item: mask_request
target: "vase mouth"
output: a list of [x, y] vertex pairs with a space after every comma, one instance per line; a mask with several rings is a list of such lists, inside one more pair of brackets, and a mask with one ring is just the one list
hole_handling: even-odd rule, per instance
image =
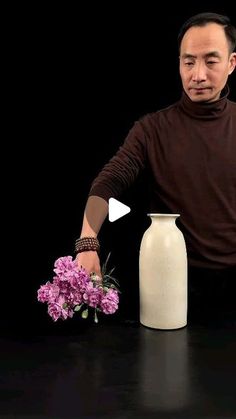
[[158, 213], [148, 213], [147, 215], [151, 217], [178, 217], [181, 215], [179, 214], [175, 214], [171, 213], [173, 214]]

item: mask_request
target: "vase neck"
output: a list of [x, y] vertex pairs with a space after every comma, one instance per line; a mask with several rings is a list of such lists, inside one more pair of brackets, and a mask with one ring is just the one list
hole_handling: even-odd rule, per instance
[[167, 226], [174, 225], [176, 220], [179, 216], [179, 214], [148, 214], [148, 215], [151, 219], [153, 225], [163, 226]]

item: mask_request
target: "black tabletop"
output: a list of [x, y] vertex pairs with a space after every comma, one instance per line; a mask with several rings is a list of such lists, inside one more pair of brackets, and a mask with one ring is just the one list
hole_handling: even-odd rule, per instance
[[35, 336], [21, 336], [19, 330], [18, 336], [2, 338], [0, 345], [1, 355], [0, 418], [171, 418], [236, 418], [236, 331], [235, 324], [188, 324], [185, 328], [167, 331], [156, 330], [147, 328], [134, 321], [104, 323], [101, 321], [98, 325], [78, 322], [78, 329], [71, 334], [59, 334]]

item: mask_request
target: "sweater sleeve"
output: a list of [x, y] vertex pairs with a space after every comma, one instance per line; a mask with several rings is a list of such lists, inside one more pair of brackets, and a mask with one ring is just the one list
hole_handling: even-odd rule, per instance
[[146, 135], [143, 123], [137, 120], [134, 124], [124, 142], [117, 152], [103, 168], [93, 182], [88, 196], [94, 195], [98, 196], [108, 201], [110, 197], [118, 197], [134, 182], [141, 170], [145, 167], [146, 161]]

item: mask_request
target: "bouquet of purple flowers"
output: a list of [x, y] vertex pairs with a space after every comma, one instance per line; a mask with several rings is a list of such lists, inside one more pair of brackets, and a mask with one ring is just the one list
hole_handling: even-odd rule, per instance
[[98, 323], [98, 312], [109, 314], [113, 314], [118, 309], [119, 295], [118, 283], [116, 279], [111, 276], [114, 268], [108, 273], [106, 273], [107, 262], [109, 258], [110, 254], [102, 268], [102, 279], [95, 274], [88, 274], [83, 267], [79, 268], [77, 262], [70, 256], [61, 257], [55, 261], [53, 270], [56, 274], [53, 278], [52, 282], [49, 281], [38, 289], [37, 296], [39, 302], [48, 303], [48, 313], [54, 321], [61, 319], [65, 320], [69, 317], [72, 318], [75, 312], [81, 312], [82, 318], [87, 319], [91, 307], [94, 311], [94, 321]]

